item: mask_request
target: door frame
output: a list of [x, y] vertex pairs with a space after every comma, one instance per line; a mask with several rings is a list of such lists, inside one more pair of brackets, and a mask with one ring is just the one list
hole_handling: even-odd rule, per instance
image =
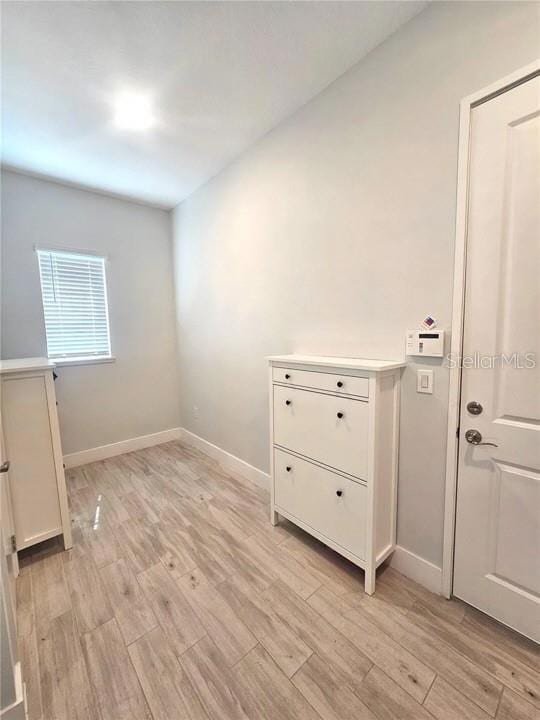
[[[471, 113], [473, 108], [531, 79], [540, 73], [540, 58], [482, 89], [462, 99], [460, 106], [455, 241], [453, 295], [450, 355], [455, 358], [462, 354], [465, 310], [465, 282], [467, 258], [467, 235], [471, 125]], [[461, 368], [458, 366], [449, 368], [449, 392], [444, 512], [443, 551], [441, 582], [441, 594], [447, 598], [452, 597], [454, 566], [455, 529], [457, 496], [458, 459], [459, 439], [458, 434], [461, 404]]]

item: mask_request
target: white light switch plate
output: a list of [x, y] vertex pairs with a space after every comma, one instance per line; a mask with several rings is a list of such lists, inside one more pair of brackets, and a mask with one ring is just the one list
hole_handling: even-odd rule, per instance
[[420, 393], [433, 394], [433, 370], [429, 369], [418, 369], [417, 372], [417, 392]]

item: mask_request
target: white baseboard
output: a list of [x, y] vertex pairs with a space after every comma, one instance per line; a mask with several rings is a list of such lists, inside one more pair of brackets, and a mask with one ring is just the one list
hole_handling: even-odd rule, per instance
[[182, 435], [182, 428], [172, 428], [166, 430], [151, 434], [136, 437], [126, 440], [97, 447], [82, 451], [64, 455], [64, 463], [66, 468], [72, 468], [141, 449], [171, 441], [180, 439]]
[[390, 561], [390, 566], [397, 570], [397, 571], [410, 578], [434, 593], [441, 594], [442, 582], [442, 570], [437, 566], [406, 549], [397, 545]]
[[187, 430], [182, 428], [181, 433], [181, 440], [205, 453], [214, 459], [225, 468], [241, 475], [260, 487], [269, 490], [270, 486], [270, 478], [268, 474], [253, 466], [245, 461]]

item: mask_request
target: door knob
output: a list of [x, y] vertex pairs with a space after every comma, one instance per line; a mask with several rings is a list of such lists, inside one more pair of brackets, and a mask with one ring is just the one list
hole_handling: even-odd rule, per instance
[[5, 473], [9, 471], [10, 463], [10, 461], [6, 461], [0, 465], [0, 473]]
[[466, 430], [465, 437], [466, 441], [470, 444], [476, 445], [480, 445], [498, 447], [498, 445], [494, 443], [490, 442], [482, 442], [482, 435], [478, 430], [474, 429]]

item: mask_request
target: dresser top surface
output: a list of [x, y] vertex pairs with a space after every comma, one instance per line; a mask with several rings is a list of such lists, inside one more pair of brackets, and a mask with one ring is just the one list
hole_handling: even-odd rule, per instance
[[402, 361], [345, 357], [326, 356], [304, 355], [288, 354], [290, 355], [279, 355], [266, 357], [271, 364], [283, 363], [313, 366], [318, 366], [371, 371], [377, 372], [397, 369], [405, 366], [406, 363]]
[[50, 370], [54, 369], [56, 365], [54, 361], [44, 357], [33, 357], [31, 358], [23, 358], [0, 361], [0, 374], [27, 371], [46, 370]]

